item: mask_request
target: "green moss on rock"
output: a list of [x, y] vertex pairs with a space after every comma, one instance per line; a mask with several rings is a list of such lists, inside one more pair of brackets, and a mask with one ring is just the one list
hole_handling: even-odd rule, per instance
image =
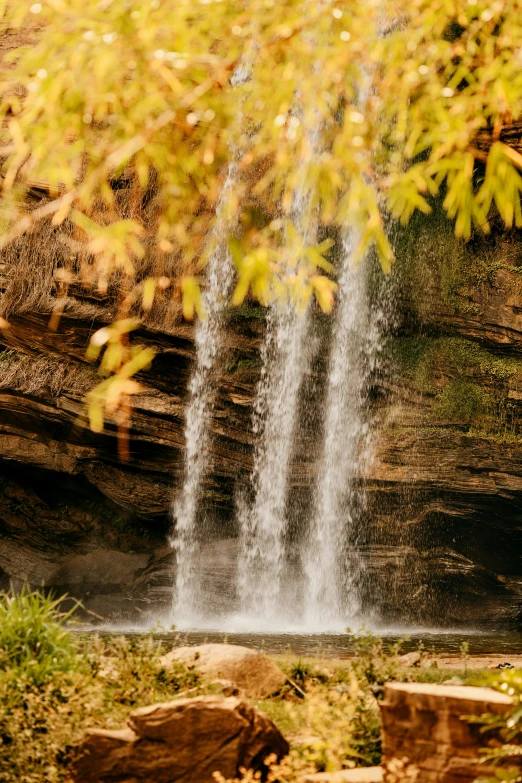
[[442, 421], [449, 425], [455, 425], [464, 431], [473, 429], [474, 434], [490, 435], [507, 440], [519, 437], [522, 432], [522, 413], [516, 399], [510, 399], [510, 392], [522, 385], [522, 359], [494, 354], [474, 341], [453, 337], [402, 337], [391, 341], [392, 351], [400, 377], [419, 392], [432, 399], [426, 423]]

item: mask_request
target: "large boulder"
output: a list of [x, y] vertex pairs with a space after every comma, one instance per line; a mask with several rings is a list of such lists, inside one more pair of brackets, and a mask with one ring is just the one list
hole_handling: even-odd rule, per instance
[[273, 754], [279, 759], [288, 753], [289, 745], [274, 724], [263, 714], [239, 699], [210, 696], [157, 704], [136, 710], [130, 715], [127, 728], [120, 731], [90, 730], [76, 751], [71, 767], [71, 777], [74, 783], [198, 783], [214, 783], [213, 773], [219, 771], [226, 778], [238, 777], [240, 768], [263, 770], [265, 758]]
[[205, 644], [197, 646], [176, 648], [161, 658], [161, 664], [167, 668], [175, 661], [183, 663], [188, 666], [192, 665], [205, 676], [224, 681], [233, 685], [244, 695], [250, 698], [265, 698], [279, 691], [286, 682], [286, 677], [280, 668], [259, 652], [239, 645], [219, 644]]
[[392, 683], [385, 686], [385, 698], [381, 705], [383, 724], [383, 749], [386, 762], [390, 763], [395, 759], [406, 759], [418, 768], [417, 783], [471, 783], [478, 777], [494, 776], [494, 770], [478, 762], [479, 750], [497, 739], [493, 733], [482, 734], [480, 725], [464, 720], [463, 716], [480, 716], [486, 713], [502, 715], [512, 709], [512, 700], [506, 695], [488, 688], [465, 686], [451, 686], [417, 683]]

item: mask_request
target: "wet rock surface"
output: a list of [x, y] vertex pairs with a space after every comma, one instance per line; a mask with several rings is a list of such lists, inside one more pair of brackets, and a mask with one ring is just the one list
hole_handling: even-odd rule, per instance
[[[83, 391], [65, 384], [58, 389], [48, 380], [28, 392], [17, 382], [3, 388], [0, 368], [0, 586], [46, 583], [82, 599], [85, 608], [96, 616], [127, 621], [169, 614], [176, 560], [168, 544], [171, 505], [182, 485], [184, 465], [184, 419], [188, 400], [187, 386], [194, 357], [193, 327], [181, 324], [166, 330], [141, 329], [135, 340], [158, 351], [152, 367], [141, 379], [147, 390], [137, 397], [130, 435], [131, 460], [126, 464], [119, 461], [114, 426], [109, 422], [103, 435], [94, 435], [78, 422], [84, 408]], [[437, 407], [441, 389], [462, 370], [444, 366], [430, 388], [421, 389], [399, 368], [376, 380], [371, 392], [379, 427], [374, 460], [360, 487], [366, 492], [357, 548], [365, 564], [361, 578], [365, 610], [387, 623], [408, 622], [429, 626], [520, 627], [522, 612], [522, 438], [483, 433], [466, 421], [441, 415]], [[231, 579], [237, 556], [236, 498], [247, 485], [252, 468], [252, 406], [259, 375], [259, 350], [263, 337], [263, 319], [237, 314], [227, 324], [226, 357], [216, 380], [218, 391], [213, 409], [209, 470], [202, 487], [201, 511], [207, 540], [201, 551], [201, 571], [215, 616], [236, 603]], [[432, 335], [463, 339], [487, 349], [495, 360], [522, 359], [522, 296], [515, 267], [503, 261], [507, 251], [498, 246], [499, 260], [493, 275], [456, 291], [464, 306], [452, 308], [441, 299], [441, 281], [434, 275], [417, 288], [416, 314], [406, 317], [398, 332], [407, 337]], [[89, 371], [84, 359], [88, 339], [99, 322], [69, 312], [62, 319], [57, 333], [49, 330], [47, 314], [31, 312], [10, 316], [11, 328], [0, 335], [4, 350]], [[320, 445], [318, 418], [307, 414], [293, 457], [289, 500], [295, 530], [310, 506]], [[320, 389], [327, 365], [328, 319], [318, 316], [313, 340], [315, 353], [305, 391], [320, 406]], [[103, 552], [117, 552], [130, 557], [128, 568], [116, 567], [112, 577], [94, 569], [90, 578], [81, 576], [85, 556], [103, 563]], [[503, 380], [513, 422], [522, 412], [522, 377], [516, 373]], [[478, 380], [489, 394], [501, 381], [486, 368]], [[296, 559], [287, 564], [287, 575], [300, 566]], [[350, 569], [353, 552], [346, 552], [346, 569]]]

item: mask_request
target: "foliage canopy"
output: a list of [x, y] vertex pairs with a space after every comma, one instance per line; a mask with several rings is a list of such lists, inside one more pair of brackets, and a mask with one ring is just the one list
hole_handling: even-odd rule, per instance
[[[383, 214], [406, 223], [415, 211], [430, 212], [430, 200], [439, 195], [459, 237], [469, 238], [473, 230], [489, 231], [491, 217], [499, 217], [507, 227], [522, 226], [520, 124], [522, 106], [522, 0], [321, 0], [242, 0], [117, 0], [4, 0], [0, 2], [5, 40], [16, 30], [24, 32], [26, 45], [7, 52], [0, 91], [2, 183], [0, 250], [49, 220], [70, 251], [70, 259], [54, 272], [61, 291], [78, 280], [103, 294], [117, 286], [117, 325], [97, 334], [92, 354], [108, 349], [104, 370], [111, 378], [98, 392], [95, 428], [100, 429], [104, 407], [114, 411], [139, 388], [131, 377], [152, 358], [129, 350], [127, 335], [137, 323], [128, 318], [149, 312], [160, 296], [180, 301], [185, 318], [203, 314], [201, 270], [219, 242], [229, 242], [237, 272], [233, 303], [252, 296], [264, 304], [290, 296], [304, 307], [313, 295], [325, 311], [331, 310], [335, 288], [333, 267], [325, 257], [332, 240], [319, 243], [315, 237], [356, 230], [360, 259], [374, 246], [386, 271], [393, 260]], [[303, 213], [308, 213], [319, 232], [310, 237], [303, 229]], [[29, 208], [27, 200], [37, 192], [43, 200]]]

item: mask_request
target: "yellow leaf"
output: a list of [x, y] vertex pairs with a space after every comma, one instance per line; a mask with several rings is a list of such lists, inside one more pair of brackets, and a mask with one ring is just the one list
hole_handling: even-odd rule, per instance
[[135, 354], [121, 369], [118, 375], [122, 378], [128, 379], [138, 372], [148, 367], [151, 363], [156, 353], [154, 349], [149, 347], [147, 348], [139, 349]]
[[104, 426], [104, 421], [103, 410], [102, 406], [99, 402], [95, 402], [91, 401], [88, 405], [88, 415], [90, 427], [93, 432], [98, 433], [103, 432]]
[[71, 210], [72, 204], [73, 199], [71, 195], [68, 195], [63, 198], [63, 203], [53, 217], [52, 222], [52, 226], [58, 226], [62, 224], [69, 214]]
[[206, 316], [202, 299], [200, 287], [195, 277], [184, 277], [181, 282], [181, 286], [183, 302], [183, 315], [186, 320], [193, 320], [195, 312], [203, 320]]
[[145, 280], [144, 284], [142, 302], [143, 309], [147, 311], [151, 309], [153, 305], [156, 288], [156, 280], [153, 278], [149, 278]]
[[337, 289], [337, 284], [333, 281], [323, 275], [315, 275], [310, 278], [310, 282], [313, 287], [317, 301], [323, 312], [329, 314], [332, 310], [334, 302], [334, 294]]
[[139, 382], [130, 379], [123, 382], [121, 388], [121, 394], [132, 395], [138, 394], [142, 391], [143, 387]]
[[113, 414], [118, 407], [121, 394], [122, 383], [118, 376], [115, 376], [109, 379], [105, 400], [105, 406], [106, 410], [109, 414]]

